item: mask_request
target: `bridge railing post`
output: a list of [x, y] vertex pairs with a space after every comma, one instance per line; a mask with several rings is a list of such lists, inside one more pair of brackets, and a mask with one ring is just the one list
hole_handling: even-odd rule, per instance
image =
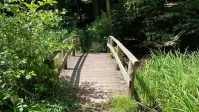
[[[117, 63], [116, 68], [118, 70], [120, 69], [125, 80], [126, 80], [129, 87], [129, 92], [131, 96], [134, 96], [134, 92], [135, 90], [134, 86], [135, 76], [136, 71], [138, 68], [140, 64], [138, 59], [127, 49], [124, 45], [115, 38], [113, 36], [109, 36], [108, 40], [108, 44], [107, 45], [109, 49], [109, 51], [111, 51], [113, 56], [111, 57], [115, 57]], [[122, 63], [122, 52], [127, 58], [128, 56], [129, 61], [128, 65], [128, 69], [127, 71]], [[114, 42], [117, 46], [117, 48], [115, 52], [114, 46]]]
[[132, 96], [134, 96], [134, 88], [135, 90], [134, 85], [135, 81], [135, 77], [136, 73], [135, 75], [138, 66], [139, 66], [140, 63], [139, 62], [135, 62], [134, 64], [130, 61], [129, 60], [128, 67], [128, 72], [127, 72], [130, 79], [129, 86], [129, 94]]
[[[76, 44], [76, 37], [72, 38], [72, 42], [73, 48]], [[72, 56], [75, 56], [75, 47], [74, 50], [72, 52]]]
[[[65, 49], [63, 47], [62, 52], [62, 59], [63, 61], [66, 53], [67, 53]], [[63, 69], [67, 69], [67, 59], [66, 62], [63, 66]]]
[[[108, 38], [108, 43], [113, 47], [114, 44], [112, 39], [109, 37]], [[111, 50], [108, 48], [107, 52], [110, 53], [111, 53]]]
[[133, 71], [134, 71], [132, 62], [130, 61], [129, 60], [128, 67], [128, 73], [127, 71], [129, 78], [130, 76], [129, 86], [128, 84], [129, 88], [129, 93], [132, 97], [133, 96], [134, 90], [134, 75]]
[[[117, 47], [116, 51], [119, 59], [121, 60], [121, 56], [122, 52], [120, 47], [117, 45]], [[116, 66], [116, 70], [120, 70], [120, 68], [118, 64]]]

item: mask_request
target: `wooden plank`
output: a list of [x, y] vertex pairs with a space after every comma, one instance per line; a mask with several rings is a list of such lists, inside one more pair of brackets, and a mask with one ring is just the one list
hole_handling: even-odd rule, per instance
[[68, 67], [71, 69], [63, 70], [60, 76], [69, 82], [68, 83], [80, 88], [78, 89], [78, 95], [83, 97], [82, 101], [83, 100], [84, 102], [99, 103], [108, 101], [109, 97], [110, 97], [115, 94], [127, 94], [128, 92], [128, 87], [125, 80], [124, 79], [122, 74], [121, 71], [116, 71], [115, 68], [116, 63], [115, 59], [111, 59], [109, 55], [107, 53], [102, 53], [91, 52], [89, 53], [83, 54], [81, 53], [76, 55], [78, 56], [68, 58]]
[[130, 79], [122, 63], [117, 55], [115, 51], [111, 45], [107, 43], [107, 45], [113, 54], [117, 63], [118, 63], [118, 67], [119, 66], [124, 78], [126, 81], [129, 86], [129, 83]]
[[126, 55], [129, 59], [129, 61], [130, 59], [133, 64], [134, 65], [138, 66], [139, 65], [139, 61], [137, 59], [128, 49], [123, 46], [123, 44], [122, 44], [116, 39], [112, 36], [110, 36], [111, 39], [115, 41], [115, 42], [121, 49]]

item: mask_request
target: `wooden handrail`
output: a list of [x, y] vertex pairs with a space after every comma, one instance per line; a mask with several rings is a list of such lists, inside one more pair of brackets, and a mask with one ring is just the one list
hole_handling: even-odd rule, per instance
[[54, 65], [55, 64], [54, 62], [54, 58], [55, 58], [57, 54], [61, 52], [62, 54], [62, 61], [59, 68], [58, 69], [58, 73], [55, 77], [56, 80], [58, 80], [60, 74], [62, 69], [64, 68], [65, 70], [67, 67], [67, 59], [70, 54], [73, 56], [75, 56], [75, 51], [78, 46], [79, 48], [80, 42], [80, 40], [78, 35], [75, 35], [62, 41], [62, 44], [64, 44], [68, 42], [69, 40], [72, 44], [72, 48], [70, 48], [67, 52], [66, 49], [63, 48], [62, 50], [57, 50], [52, 53], [46, 60], [45, 58], [46, 63], [49, 67], [52, 66], [48, 64], [52, 64], [52, 61]]
[[80, 42], [80, 40], [78, 35], [75, 35], [73, 36], [69, 39], [64, 40], [65, 42], [70, 40], [73, 46], [72, 47], [72, 48], [67, 51], [64, 49], [62, 49], [62, 61], [60, 67], [58, 69], [58, 73], [56, 77], [57, 81], [58, 79], [62, 69], [67, 69], [67, 60], [69, 55], [72, 54], [72, 56], [75, 56], [75, 51], [78, 46], [79, 48]]
[[[109, 36], [107, 45], [110, 50], [108, 50], [108, 52], [112, 52], [114, 57], [115, 57], [117, 64], [116, 69], [118, 70], [120, 69], [123, 75], [123, 76], [127, 83], [129, 87], [130, 93], [132, 96], [134, 92], [134, 85], [135, 75], [136, 67], [139, 66], [140, 63], [136, 57], [121, 43], [115, 38], [113, 36]], [[129, 61], [128, 66], [128, 70], [126, 71], [121, 61], [121, 56], [122, 52], [128, 57]], [[114, 43], [116, 43], [117, 48], [116, 52], [113, 47]]]

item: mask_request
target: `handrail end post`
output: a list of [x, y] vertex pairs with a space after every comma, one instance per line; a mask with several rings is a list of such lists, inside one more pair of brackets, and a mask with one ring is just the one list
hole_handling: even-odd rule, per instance
[[64, 64], [63, 69], [67, 69], [67, 59], [66, 62]]
[[72, 53], [72, 56], [75, 56], [75, 49]]

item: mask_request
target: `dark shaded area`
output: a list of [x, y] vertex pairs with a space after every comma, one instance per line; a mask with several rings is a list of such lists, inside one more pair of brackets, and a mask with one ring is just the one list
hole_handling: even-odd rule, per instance
[[[179, 3], [179, 0], [170, 0], [166, 2], [165, 0], [161, 0], [155, 1], [156, 0], [147, 1], [141, 0], [141, 1], [133, 3], [129, 5], [124, 2], [120, 1], [117, 5], [114, 6], [113, 13], [113, 30], [115, 34], [114, 36], [120, 40], [130, 51], [134, 53], [136, 57], [141, 58], [145, 55], [149, 54], [151, 48], [153, 50], [161, 49], [159, 50], [172, 51], [178, 49], [182, 52], [186, 50], [193, 51], [197, 50], [199, 41], [198, 37], [199, 31], [198, 32], [199, 27], [198, 23], [199, 23], [198, 19], [199, 9], [197, 4], [199, 3], [197, 0], [190, 2], [187, 0], [181, 0]], [[123, 6], [125, 3], [126, 7]]]

